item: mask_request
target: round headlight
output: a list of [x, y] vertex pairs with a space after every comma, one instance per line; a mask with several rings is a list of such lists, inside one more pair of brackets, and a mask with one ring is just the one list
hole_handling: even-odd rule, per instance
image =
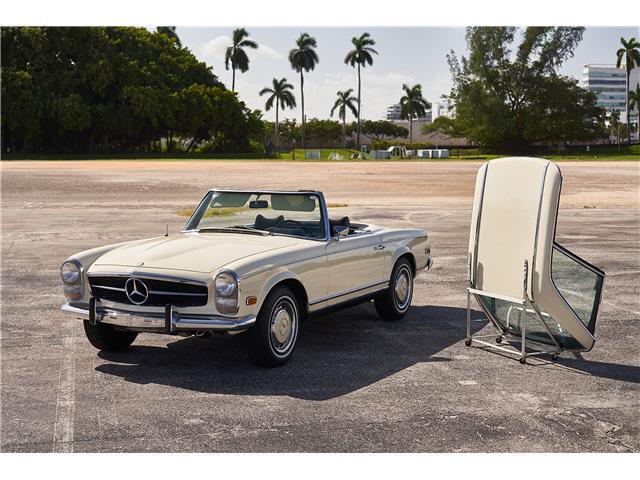
[[237, 292], [237, 281], [235, 277], [230, 273], [226, 272], [222, 272], [216, 276], [214, 283], [216, 294], [222, 297], [230, 297], [234, 296]]
[[60, 274], [62, 281], [66, 284], [74, 284], [79, 282], [81, 273], [80, 270], [80, 266], [79, 262], [75, 261], [65, 261], [60, 268]]

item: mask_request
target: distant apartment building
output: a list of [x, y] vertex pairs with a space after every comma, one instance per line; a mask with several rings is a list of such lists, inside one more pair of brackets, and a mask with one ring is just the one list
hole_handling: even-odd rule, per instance
[[431, 114], [430, 116], [432, 121], [439, 117], [443, 117], [454, 118], [455, 114], [454, 108], [450, 106], [448, 102], [436, 102], [432, 104]]
[[[445, 102], [433, 102], [431, 108], [426, 110], [424, 117], [421, 117], [414, 119], [421, 122], [430, 123], [440, 116], [451, 117], [453, 116], [453, 109]], [[401, 111], [402, 113], [402, 108], [400, 104], [394, 104], [387, 107], [385, 118], [388, 121], [398, 122], [403, 121]]]
[[387, 107], [385, 118], [388, 121], [398, 121], [402, 120], [401, 115], [402, 108], [400, 104], [399, 103], [397, 104], [393, 104]]
[[[616, 69], [615, 65], [602, 65], [588, 64], [583, 66], [583, 75], [580, 83], [582, 87], [592, 91], [597, 97], [597, 105], [604, 108], [609, 111], [615, 110], [620, 112], [621, 120], [626, 121], [626, 93], [627, 89], [626, 80], [626, 71], [624, 67]], [[633, 90], [640, 81], [640, 68], [636, 68], [631, 71], [629, 83], [629, 89]]]

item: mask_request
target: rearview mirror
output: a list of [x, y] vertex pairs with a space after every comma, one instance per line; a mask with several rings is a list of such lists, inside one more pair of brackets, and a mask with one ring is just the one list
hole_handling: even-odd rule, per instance
[[268, 208], [268, 202], [265, 200], [254, 200], [256, 201], [251, 201], [249, 205], [250, 209], [264, 209]]

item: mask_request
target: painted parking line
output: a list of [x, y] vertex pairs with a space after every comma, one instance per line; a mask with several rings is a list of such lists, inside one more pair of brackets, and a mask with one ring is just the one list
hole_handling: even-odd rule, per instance
[[73, 336], [68, 336], [63, 339], [63, 355], [60, 372], [58, 390], [56, 409], [56, 416], [53, 435], [53, 452], [73, 452], [74, 428], [75, 402], [75, 340]]

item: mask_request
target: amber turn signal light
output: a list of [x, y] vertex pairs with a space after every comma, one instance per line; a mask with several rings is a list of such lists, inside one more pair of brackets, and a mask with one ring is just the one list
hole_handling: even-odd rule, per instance
[[257, 303], [257, 297], [253, 296], [248, 296], [250, 297], [247, 297], [245, 302], [247, 306], [248, 305], [253, 305]]

